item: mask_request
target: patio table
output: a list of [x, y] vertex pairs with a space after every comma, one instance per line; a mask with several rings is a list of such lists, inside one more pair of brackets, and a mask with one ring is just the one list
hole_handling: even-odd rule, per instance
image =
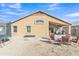
[[55, 35], [55, 40], [62, 40], [62, 36], [67, 36], [65, 35]]

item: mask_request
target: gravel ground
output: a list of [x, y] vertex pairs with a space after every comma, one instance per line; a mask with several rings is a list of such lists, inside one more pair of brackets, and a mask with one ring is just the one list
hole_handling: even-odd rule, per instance
[[49, 42], [45, 42], [37, 40], [27, 40], [25, 41], [21, 39], [16, 39], [18, 40], [12, 40], [5, 43], [5, 47], [4, 45], [3, 48], [0, 48], [0, 55], [3, 56], [1, 55], [6, 56], [78, 56], [79, 54], [79, 46], [75, 46], [74, 44], [70, 45], [58, 45], [52, 44]]

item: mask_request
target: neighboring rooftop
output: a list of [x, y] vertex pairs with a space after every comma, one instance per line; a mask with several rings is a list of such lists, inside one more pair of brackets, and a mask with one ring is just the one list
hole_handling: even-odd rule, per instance
[[0, 26], [5, 26], [5, 23], [0, 21]]
[[75, 21], [77, 22], [74, 22], [73, 21], [72, 26], [79, 26], [79, 21]]

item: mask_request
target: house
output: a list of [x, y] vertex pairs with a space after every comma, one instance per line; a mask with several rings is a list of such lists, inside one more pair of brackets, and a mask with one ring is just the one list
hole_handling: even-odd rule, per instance
[[5, 28], [6, 24], [5, 23], [0, 21], [0, 35], [4, 35], [6, 31]]
[[71, 24], [73, 25], [71, 26], [72, 30], [71, 29], [72, 36], [76, 36], [79, 35], [79, 21], [77, 21]]
[[8, 25], [8, 23], [5, 23], [0, 21], [0, 40], [5, 39], [6, 40], [10, 38], [8, 37], [12, 37], [10, 35], [12, 34], [9, 32], [11, 32], [10, 28], [12, 27], [8, 26], [11, 24]]
[[20, 37], [18, 38], [27, 36], [30, 37], [30, 36], [35, 37], [43, 37], [44, 36], [49, 37], [49, 32], [52, 32], [58, 35], [63, 34], [72, 33], [69, 31], [71, 31], [70, 27], [71, 28], [70, 26], [71, 24], [56, 17], [50, 15], [41, 11], [37, 11], [39, 12], [36, 12], [27, 16], [24, 17], [11, 23], [11, 36], [14, 37]]

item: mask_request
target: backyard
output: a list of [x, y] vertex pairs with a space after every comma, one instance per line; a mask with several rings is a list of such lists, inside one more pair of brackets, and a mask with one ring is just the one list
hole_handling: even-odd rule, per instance
[[61, 44], [63, 45], [58, 45], [52, 44], [49, 42], [45, 42], [38, 40], [26, 40], [18, 39], [14, 39], [16, 40], [12, 40], [5, 43], [5, 47], [4, 45], [1, 49], [0, 47], [0, 55], [7, 56], [63, 56], [61, 55], [65, 56], [69, 56], [73, 55], [71, 56], [75, 55], [79, 55], [79, 46], [74, 45], [76, 44], [69, 45], [65, 45]]

